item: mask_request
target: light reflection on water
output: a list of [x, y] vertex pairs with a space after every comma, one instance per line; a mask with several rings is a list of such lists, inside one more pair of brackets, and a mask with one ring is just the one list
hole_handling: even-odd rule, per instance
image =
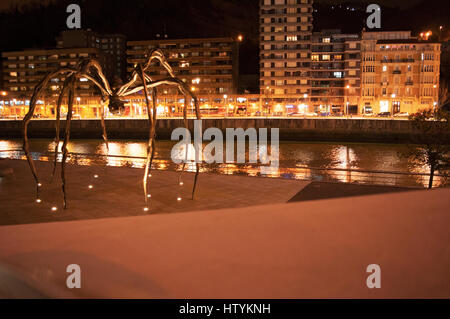
[[[331, 143], [317, 143], [281, 142], [279, 147], [280, 167], [278, 171], [263, 176], [268, 177], [305, 180], [334, 181], [352, 183], [390, 185], [401, 186], [428, 186], [428, 176], [418, 175], [409, 175], [406, 173], [421, 174], [428, 174], [428, 168], [410, 163], [403, 155], [407, 152], [407, 146], [394, 144], [373, 144], [353, 143], [349, 144]], [[70, 163], [81, 165], [104, 165], [118, 167], [144, 168], [148, 142], [140, 140], [117, 140], [109, 142], [109, 152], [103, 140], [74, 140], [69, 142], [67, 148], [71, 155], [69, 159]], [[255, 164], [203, 164], [200, 172], [206, 172], [233, 175], [261, 176], [260, 166]], [[176, 143], [171, 141], [157, 141], [153, 168], [160, 170], [180, 170], [182, 166], [174, 163], [170, 160], [172, 148]], [[55, 142], [45, 139], [34, 139], [29, 143], [33, 158], [46, 161], [53, 160]], [[0, 140], [0, 151], [11, 150], [20, 150], [22, 146], [22, 140]], [[0, 158], [8, 158], [25, 159], [22, 152], [0, 152]], [[195, 172], [195, 165], [191, 164], [185, 166], [187, 171]], [[435, 181], [435, 186], [440, 186], [445, 182], [438, 177]], [[58, 147], [61, 152], [62, 141]], [[246, 158], [250, 157], [247, 150]]]

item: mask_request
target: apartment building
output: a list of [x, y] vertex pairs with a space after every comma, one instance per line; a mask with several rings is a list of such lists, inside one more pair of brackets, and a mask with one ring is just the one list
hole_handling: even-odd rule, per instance
[[[202, 38], [200, 39], [167, 39], [144, 41], [129, 41], [127, 44], [127, 53], [128, 71], [131, 72], [137, 63], [144, 63], [146, 59], [145, 53], [149, 50], [157, 48], [162, 49], [169, 63], [177, 76], [190, 86], [191, 90], [197, 94], [206, 96], [211, 95], [223, 96], [223, 95], [236, 93], [238, 87], [239, 65], [239, 41], [232, 38]], [[164, 69], [159, 63], [155, 62], [154, 67], [149, 73], [155, 80], [167, 77], [168, 73]], [[169, 95], [177, 94], [178, 90], [175, 88], [166, 87], [163, 92]]]
[[313, 0], [260, 0], [260, 92], [265, 98], [277, 101], [297, 101], [299, 97], [309, 96], [311, 91], [309, 78], [311, 41], [313, 25]]
[[340, 30], [324, 30], [320, 32], [314, 32], [312, 36], [311, 47], [311, 57], [310, 76], [311, 88], [308, 108], [308, 112], [342, 114], [357, 114], [360, 94], [360, 77], [361, 43], [359, 34], [342, 34]]
[[[16, 97], [30, 98], [36, 85], [47, 75], [51, 72], [62, 67], [75, 67], [82, 58], [94, 58], [99, 60], [103, 65], [107, 66], [105, 70], [105, 74], [111, 74], [111, 70], [107, 67], [111, 64], [109, 58], [101, 50], [94, 48], [77, 48], [73, 49], [28, 50], [13, 52], [4, 52], [2, 55], [4, 89]], [[77, 86], [77, 95], [82, 96], [91, 96], [99, 93], [91, 82], [87, 81], [87, 79], [81, 78]], [[58, 94], [64, 81], [64, 76], [52, 79], [45, 91], [43, 95], [52, 96]]]
[[[448, 82], [450, 81], [450, 41], [447, 41], [442, 43], [442, 49], [441, 47], [442, 52], [441, 57], [441, 74], [443, 79]], [[446, 84], [450, 86], [450, 82]]]
[[122, 80], [126, 79], [127, 72], [126, 67], [126, 37], [121, 34], [101, 34], [94, 32], [90, 29], [85, 30], [67, 30], [60, 33], [56, 40], [57, 44], [57, 48], [96, 48], [100, 50], [105, 54], [111, 56], [112, 67], [111, 82], [114, 82], [114, 77], [117, 77]]
[[389, 112], [393, 115], [400, 113], [413, 113], [420, 109], [433, 107], [437, 105], [438, 100], [440, 69], [440, 57], [441, 47], [440, 43], [421, 41], [411, 36], [411, 32], [362, 32], [362, 65], [360, 114]]

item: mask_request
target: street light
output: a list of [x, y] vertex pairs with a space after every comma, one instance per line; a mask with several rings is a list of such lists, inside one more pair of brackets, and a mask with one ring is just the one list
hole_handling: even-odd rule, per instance
[[239, 42], [242, 42], [243, 40], [243, 35], [238, 35], [238, 37], [237, 38]]
[[77, 110], [76, 114], [80, 114], [81, 113], [80, 110], [80, 104], [81, 98], [79, 97], [76, 98], [77, 102]]
[[348, 90], [350, 89], [350, 85], [347, 85], [346, 88], [347, 89], [347, 93], [345, 94], [346, 98], [346, 114], [348, 118], [349, 112], [349, 103]]
[[7, 92], [6, 91], [2, 91], [1, 94], [2, 96], [6, 96], [7, 94]]

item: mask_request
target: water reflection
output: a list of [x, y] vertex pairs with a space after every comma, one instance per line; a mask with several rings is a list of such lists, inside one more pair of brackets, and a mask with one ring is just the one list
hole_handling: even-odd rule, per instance
[[[201, 171], [229, 175], [263, 176], [268, 177], [304, 180], [329, 181], [352, 183], [428, 187], [429, 172], [428, 167], [409, 162], [403, 155], [407, 150], [407, 146], [401, 145], [366, 144], [350, 143], [346, 145], [337, 143], [309, 143], [281, 142], [279, 148], [279, 169], [263, 173], [261, 164], [201, 164]], [[111, 141], [108, 149], [102, 140], [73, 140], [66, 145], [70, 153], [69, 162], [78, 165], [100, 165], [116, 167], [123, 167], [144, 168], [147, 151], [147, 142], [138, 140], [120, 141]], [[170, 141], [157, 141], [153, 169], [164, 170], [181, 170], [182, 165], [174, 163], [170, 160], [173, 146], [177, 143]], [[30, 146], [32, 157], [37, 160], [52, 161], [55, 145], [54, 141], [42, 139], [31, 140]], [[0, 151], [11, 150], [10, 152], [0, 152], [0, 158], [26, 159], [20, 150], [22, 146], [22, 140], [0, 140]], [[437, 176], [434, 184], [437, 188], [446, 182]], [[196, 166], [192, 163], [185, 166], [187, 171], [195, 172]], [[190, 146], [188, 157], [193, 159], [195, 153]], [[185, 148], [179, 151], [181, 160], [185, 158]], [[247, 146], [246, 153], [246, 160], [252, 157]], [[59, 143], [59, 152], [62, 147], [62, 142]], [[57, 158], [61, 161], [61, 153]], [[269, 146], [268, 153], [272, 152]]]

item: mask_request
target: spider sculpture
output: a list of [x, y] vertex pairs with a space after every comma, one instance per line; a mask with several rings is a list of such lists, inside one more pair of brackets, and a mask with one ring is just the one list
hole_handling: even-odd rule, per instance
[[[62, 147], [62, 153], [61, 174], [64, 209], [67, 209], [67, 199], [65, 166], [68, 155], [67, 147], [70, 137], [70, 131], [75, 93], [75, 86], [79, 79], [84, 78], [92, 82], [100, 89], [102, 96], [101, 102], [102, 106], [101, 115], [101, 121], [103, 137], [108, 149], [108, 143], [104, 115], [104, 106], [107, 102], [109, 111], [114, 114], [121, 114], [126, 108], [121, 98], [143, 91], [145, 96], [148, 113], [148, 120], [150, 127], [149, 138], [143, 185], [146, 204], [146, 210], [148, 210], [149, 201], [148, 188], [148, 180], [154, 156], [157, 118], [156, 104], [157, 98], [157, 88], [162, 85], [175, 86], [184, 96], [184, 106], [183, 110], [184, 124], [188, 130], [187, 114], [188, 100], [193, 100], [197, 119], [201, 119], [197, 97], [191, 92], [186, 84], [175, 76], [173, 70], [166, 60], [162, 51], [158, 49], [146, 52], [146, 63], [136, 65], [131, 76], [131, 80], [119, 88], [112, 89], [106, 78], [98, 61], [94, 59], [84, 59], [74, 68], [61, 68], [47, 75], [35, 88], [29, 106], [29, 111], [23, 119], [23, 149], [36, 183], [37, 201], [40, 201], [39, 196], [41, 184], [32, 158], [29, 151], [28, 126], [33, 116], [39, 97], [51, 79], [58, 77], [65, 77], [64, 82], [58, 97], [56, 109], [56, 123], [55, 156], [53, 167], [52, 180], [56, 170], [60, 140], [60, 129], [61, 107], [65, 94], [67, 94], [67, 114], [64, 141]], [[158, 61], [171, 76], [158, 80], [154, 80], [147, 74], [154, 60]], [[193, 200], [199, 173], [199, 164], [196, 162], [196, 171], [192, 194]], [[181, 175], [185, 168], [186, 160], [180, 173], [180, 185], [184, 185], [181, 181]], [[152, 107], [150, 105], [149, 93], [151, 93]], [[186, 146], [186, 159], [188, 150]]]

